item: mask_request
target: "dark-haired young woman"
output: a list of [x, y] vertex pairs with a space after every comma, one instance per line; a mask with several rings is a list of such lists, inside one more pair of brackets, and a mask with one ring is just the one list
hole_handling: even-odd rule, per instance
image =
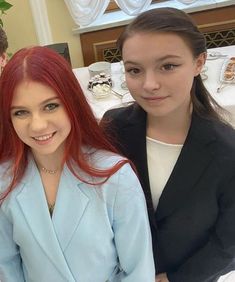
[[181, 10], [170, 8], [161, 8], [148, 11], [141, 14], [128, 25], [118, 41], [118, 45], [122, 55], [126, 76], [126, 82], [131, 94], [135, 100], [134, 104], [125, 108], [113, 109], [105, 114], [101, 124], [120, 151], [135, 164], [146, 198], [151, 226], [156, 269], [157, 271], [156, 281], [185, 282], [208, 282], [217, 281], [218, 277], [234, 269], [235, 247], [235, 132], [222, 118], [218, 112], [222, 110], [206, 90], [199, 75], [206, 59], [206, 44], [205, 39], [189, 16]]

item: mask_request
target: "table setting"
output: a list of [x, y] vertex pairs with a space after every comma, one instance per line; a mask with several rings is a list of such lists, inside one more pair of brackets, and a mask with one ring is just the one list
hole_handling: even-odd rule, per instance
[[[97, 119], [100, 120], [105, 112], [109, 109], [127, 105], [133, 101], [125, 82], [125, 77], [123, 64], [122, 61], [117, 63], [101, 62], [97, 62], [87, 67], [73, 69], [74, 73], [76, 76]], [[235, 45], [222, 47], [208, 49], [206, 63], [202, 70], [201, 75], [204, 84], [215, 100], [229, 112], [228, 120], [235, 128]], [[106, 92], [102, 90], [106, 88]], [[97, 88], [93, 88], [94, 85]]]
[[[126, 105], [134, 100], [133, 99], [128, 90], [125, 83], [125, 79], [124, 70], [122, 62], [112, 63], [106, 63], [110, 65], [110, 70], [99, 69], [98, 73], [91, 73], [89, 67], [85, 67], [73, 69], [74, 73], [77, 78], [86, 97], [97, 119], [100, 120], [105, 112], [109, 109]], [[98, 78], [100, 81], [100, 88], [105, 88], [106, 80], [110, 78], [111, 79], [110, 88], [105, 94], [103, 93], [97, 94], [96, 90], [97, 86], [93, 87], [94, 83]], [[103, 62], [96, 62], [103, 64]], [[94, 63], [92, 67], [97, 63]], [[105, 92], [104, 90], [100, 92]], [[94, 66], [97, 68], [97, 65]]]
[[204, 72], [207, 78], [203, 80], [204, 84], [210, 93], [213, 97], [221, 106], [227, 110], [229, 114], [228, 119], [231, 125], [235, 127], [235, 45], [230, 46], [209, 49], [208, 50], [207, 58], [205, 66], [208, 69]]

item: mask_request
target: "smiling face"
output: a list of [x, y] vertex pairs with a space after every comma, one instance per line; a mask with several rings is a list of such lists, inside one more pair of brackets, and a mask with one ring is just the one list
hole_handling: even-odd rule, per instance
[[11, 118], [13, 126], [19, 138], [32, 149], [34, 156], [40, 158], [40, 156], [54, 155], [58, 157], [58, 154], [62, 155], [65, 141], [69, 134], [71, 129], [71, 125], [68, 117], [63, 105], [54, 90], [49, 87], [37, 82], [31, 81], [23, 81], [15, 90], [11, 107]]
[[123, 45], [122, 54], [126, 75], [126, 82], [132, 96], [143, 109], [147, 112], [149, 117], [157, 118], [160, 117], [170, 117], [174, 119], [178, 115], [189, 111], [191, 101], [190, 94], [194, 78], [198, 75], [205, 61], [203, 54], [195, 59], [190, 49], [183, 39], [176, 34], [170, 33], [143, 33], [139, 32], [126, 39]]

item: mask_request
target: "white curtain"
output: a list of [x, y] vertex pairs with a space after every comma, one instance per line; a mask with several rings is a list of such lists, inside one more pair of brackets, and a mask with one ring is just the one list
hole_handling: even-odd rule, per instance
[[102, 15], [106, 9], [110, 1], [108, 0], [65, 0], [65, 2], [75, 23], [81, 26], [85, 26], [95, 21], [98, 17]]
[[[98, 18], [103, 15], [110, 1], [111, 0], [64, 0], [68, 8], [73, 19], [77, 25], [82, 26], [86, 26], [92, 23]], [[147, 9], [150, 4], [151, 4], [152, 0], [115, 0], [120, 9], [124, 11], [127, 15], [136, 15], [143, 11]]]
[[127, 14], [133, 16], [133, 15], [137, 15], [143, 11], [144, 11], [148, 8], [152, 1], [153, 0], [115, 0], [115, 1], [121, 10], [122, 10]]

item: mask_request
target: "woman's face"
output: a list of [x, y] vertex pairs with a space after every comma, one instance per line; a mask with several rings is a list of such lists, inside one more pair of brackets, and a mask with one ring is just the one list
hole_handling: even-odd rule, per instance
[[183, 111], [188, 111], [191, 102], [190, 93], [194, 78], [200, 73], [205, 61], [204, 54], [201, 54], [198, 58], [194, 58], [190, 49], [183, 39], [177, 35], [172, 33], [137, 33], [125, 40], [122, 51], [123, 59], [126, 75], [126, 82], [132, 96], [143, 109], [152, 117], [167, 117], [171, 116], [173, 118]]
[[71, 128], [71, 124], [63, 105], [53, 89], [40, 83], [32, 81], [23, 81], [15, 90], [11, 108], [11, 118], [13, 126], [19, 138], [32, 149], [33, 154], [37, 157], [56, 154], [63, 154], [64, 143], [70, 132]]

